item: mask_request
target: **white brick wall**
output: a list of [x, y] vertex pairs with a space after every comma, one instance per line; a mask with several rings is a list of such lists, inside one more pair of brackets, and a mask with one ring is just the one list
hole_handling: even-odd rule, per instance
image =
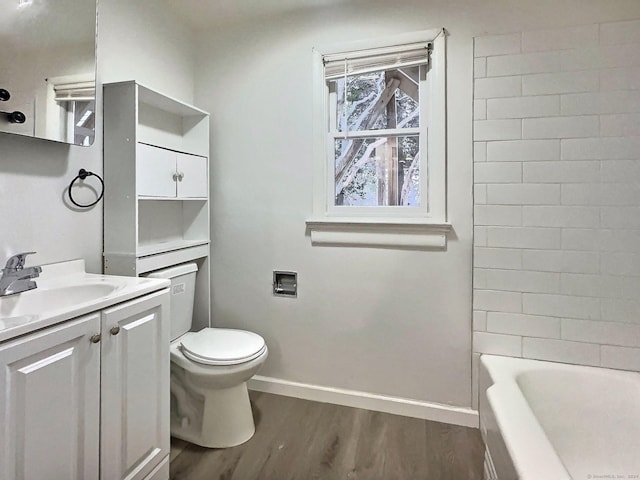
[[513, 97], [521, 95], [522, 89], [522, 80], [520, 76], [516, 76], [514, 77], [490, 78], [480, 78], [475, 80], [474, 85], [474, 95], [475, 99], [509, 97]]
[[492, 56], [487, 58], [487, 76], [501, 76], [521, 74], [528, 74], [557, 71], [560, 67], [560, 54], [555, 52], [546, 52], [542, 53], [531, 53], [510, 55]]
[[567, 27], [559, 29], [529, 32], [522, 33], [522, 52], [539, 51], [557, 51], [567, 49], [581, 48], [595, 46], [599, 45], [599, 26], [596, 24], [591, 25], [572, 27]]
[[489, 143], [484, 142], [486, 153], [486, 161], [497, 162], [515, 161], [528, 162], [541, 161], [560, 160], [561, 152], [561, 145], [559, 140], [522, 140], [518, 141], [491, 142]]
[[556, 95], [545, 95], [543, 96], [517, 97], [509, 98], [499, 98], [483, 100], [487, 104], [486, 117], [489, 119], [507, 119], [533, 117], [542, 117], [560, 114], [561, 98]]
[[559, 229], [539, 228], [519, 228], [497, 227], [486, 227], [486, 246], [491, 247], [499, 247], [529, 249], [550, 249], [555, 250], [561, 248], [562, 233]]
[[534, 95], [561, 94], [575, 92], [589, 92], [598, 91], [599, 81], [599, 75], [597, 71], [582, 71], [578, 72], [573, 72], [551, 73], [535, 75], [527, 75], [522, 78], [522, 89], [523, 95]]
[[522, 179], [522, 164], [518, 162], [513, 162], [506, 165], [500, 162], [483, 162], [476, 165], [474, 169], [474, 177], [476, 183], [519, 183]]
[[627, 21], [476, 38], [474, 52], [474, 236], [474, 354], [490, 353], [640, 371], [640, 20]]

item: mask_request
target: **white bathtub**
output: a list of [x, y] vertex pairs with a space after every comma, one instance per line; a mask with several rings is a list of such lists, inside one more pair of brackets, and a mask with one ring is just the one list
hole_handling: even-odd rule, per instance
[[586, 367], [514, 358], [483, 355], [480, 361], [480, 427], [486, 445], [485, 480], [496, 478], [500, 480], [539, 480], [640, 479], [640, 374], [592, 367]]

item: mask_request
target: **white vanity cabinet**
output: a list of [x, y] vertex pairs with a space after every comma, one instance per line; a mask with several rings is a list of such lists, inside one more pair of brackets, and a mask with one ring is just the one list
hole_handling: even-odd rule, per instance
[[105, 309], [0, 343], [0, 411], [2, 432], [0, 436], [0, 477], [4, 480], [165, 480], [169, 478], [169, 299], [168, 288]]
[[92, 337], [100, 332], [100, 314], [91, 314], [69, 322], [0, 344], [0, 410], [2, 426], [0, 437], [0, 478], [7, 480], [44, 480], [55, 479], [86, 480], [99, 479], [100, 375], [100, 343], [91, 342]]
[[102, 310], [102, 358], [101, 381], [102, 388], [101, 435], [101, 480], [135, 480], [148, 478], [167, 479], [169, 470], [168, 459], [170, 444], [169, 424], [170, 380], [169, 342], [169, 299], [167, 290]]

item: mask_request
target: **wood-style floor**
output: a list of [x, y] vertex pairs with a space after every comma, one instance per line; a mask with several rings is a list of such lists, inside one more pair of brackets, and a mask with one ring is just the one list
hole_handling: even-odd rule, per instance
[[243, 445], [226, 449], [206, 449], [172, 438], [171, 459], [171, 479], [178, 480], [395, 480], [482, 480], [484, 447], [478, 430], [417, 419], [257, 392], [250, 392], [257, 427], [254, 437]]

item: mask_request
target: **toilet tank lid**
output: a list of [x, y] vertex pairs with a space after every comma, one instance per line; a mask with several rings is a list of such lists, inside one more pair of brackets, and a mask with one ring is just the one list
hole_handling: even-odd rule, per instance
[[187, 263], [160, 270], [154, 271], [144, 275], [150, 278], [170, 279], [174, 278], [191, 273], [195, 272], [199, 269], [195, 263]]

